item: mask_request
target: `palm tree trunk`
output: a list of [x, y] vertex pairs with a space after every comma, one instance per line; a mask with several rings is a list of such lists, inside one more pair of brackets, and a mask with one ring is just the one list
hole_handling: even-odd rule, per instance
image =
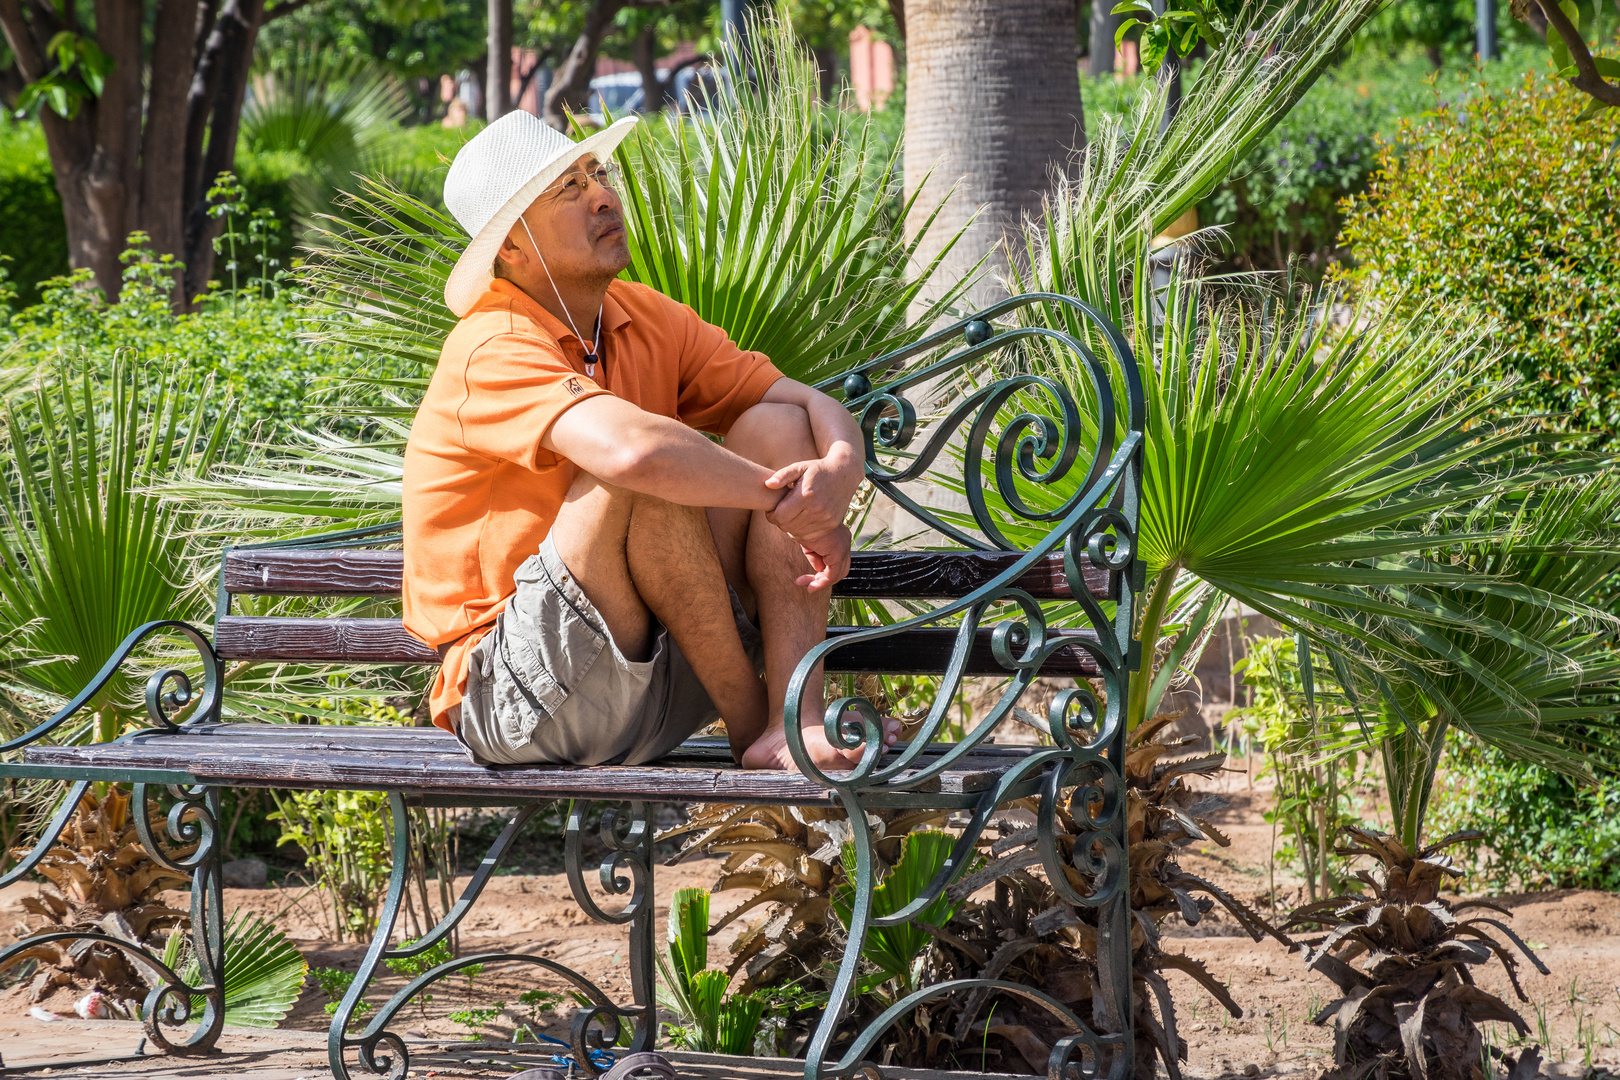
[[[1074, 0], [913, 0], [905, 6], [907, 77], [905, 184], [907, 195], [921, 190], [909, 226], [916, 230], [934, 209], [945, 203], [938, 222], [920, 245], [919, 260], [931, 261], [951, 235], [974, 219], [934, 280], [944, 285], [959, 279], [987, 254], [992, 275], [1008, 266], [1002, 238], [1017, 231], [1024, 215], [1036, 211], [1055, 171], [1065, 168], [1084, 138], [1076, 49], [1077, 32]], [[1005, 294], [999, 282], [987, 278], [969, 297], [982, 304]]]
[[1089, 57], [1088, 72], [1093, 78], [1113, 73], [1115, 65], [1115, 36], [1123, 16], [1113, 15], [1112, 10], [1116, 5], [1114, 0], [1091, 0]]
[[513, 38], [513, 0], [488, 0], [487, 8], [488, 28], [488, 66], [485, 93], [486, 119], [491, 122], [499, 119], [513, 108], [510, 95], [511, 61]]

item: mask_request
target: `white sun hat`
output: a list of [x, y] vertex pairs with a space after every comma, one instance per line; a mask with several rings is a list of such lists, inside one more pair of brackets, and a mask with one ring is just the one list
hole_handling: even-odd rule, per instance
[[537, 197], [587, 153], [605, 161], [636, 122], [635, 116], [622, 119], [576, 143], [527, 111], [515, 110], [489, 125], [460, 148], [448, 172], [444, 189], [444, 204], [472, 238], [447, 279], [444, 300], [456, 317], [463, 317], [490, 285], [493, 261], [509, 231]]

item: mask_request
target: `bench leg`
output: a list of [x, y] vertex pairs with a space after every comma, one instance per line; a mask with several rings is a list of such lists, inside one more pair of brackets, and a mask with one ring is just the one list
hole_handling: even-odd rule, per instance
[[[544, 803], [530, 803], [519, 809], [488, 850], [460, 897], [434, 929], [408, 947], [388, 947], [406, 894], [411, 843], [410, 818], [401, 793], [388, 794], [393, 830], [393, 863], [384, 907], [371, 943], [331, 1022], [328, 1041], [329, 1061], [335, 1080], [351, 1080], [348, 1051], [354, 1049], [362, 1071], [398, 1080], [410, 1069], [410, 1055], [402, 1038], [388, 1027], [400, 1011], [432, 984], [469, 966], [502, 963], [524, 963], [563, 978], [587, 1003], [574, 1015], [573, 1056], [590, 1075], [600, 1072], [590, 1060], [590, 1050], [614, 1044], [623, 1018], [637, 1020], [631, 1050], [651, 1048], [655, 1018], [650, 978], [633, 973], [634, 1006], [618, 1007], [600, 988], [575, 971], [553, 961], [525, 953], [480, 953], [463, 955], [419, 974], [384, 1004], [361, 1032], [350, 1035], [348, 1027], [369, 985], [385, 962], [418, 956], [449, 936], [472, 908], [519, 833]], [[639, 806], [628, 819], [612, 814], [604, 815], [603, 834], [611, 852], [603, 867], [605, 885], [611, 892], [633, 892], [631, 903], [618, 913], [604, 913], [593, 904], [581, 904], [592, 917], [606, 922], [631, 923], [631, 962], [651, 969], [652, 912], [650, 872], [651, 829]], [[584, 879], [578, 874], [581, 807], [570, 818], [567, 849], [570, 880], [581, 897]], [[617, 870], [630, 867], [632, 879], [620, 877]]]
[[[628, 925], [632, 1004], [626, 1008], [604, 1003], [581, 1009], [575, 1014], [572, 1033], [576, 1060], [593, 1075], [601, 1072], [590, 1059], [589, 1050], [617, 1042], [622, 1020], [633, 1019], [635, 1024], [627, 1050], [632, 1053], [651, 1050], [656, 1046], [657, 1028], [652, 840], [654, 831], [646, 803], [631, 802], [626, 810], [610, 809], [603, 812], [598, 836], [608, 851], [597, 870], [601, 887], [613, 895], [630, 895], [625, 906], [614, 912], [604, 911], [594, 900], [584, 878], [582, 844], [585, 818], [591, 804], [577, 800], [571, 809], [566, 834], [565, 855], [567, 875], [577, 903], [596, 922]], [[606, 1020], [608, 1030], [599, 1033], [593, 1026]]]
[[[180, 981], [153, 989], [142, 1011], [150, 1040], [167, 1052], [181, 1054], [211, 1052], [223, 1028], [225, 960], [223, 897], [219, 846], [220, 790], [213, 787], [184, 788], [172, 786], [168, 789], [179, 801], [169, 810], [167, 831], [174, 840], [199, 844], [191, 856], [170, 868], [191, 872], [191, 942], [199, 979], [198, 988], [187, 988]], [[131, 812], [136, 829], [154, 862], [168, 863], [153, 837], [147, 836], [147, 784], [135, 784]], [[194, 996], [202, 996], [205, 1008], [195, 1031], [179, 1044], [168, 1039], [159, 1024], [187, 1022], [190, 1018]]]
[[[223, 1026], [223, 911], [217, 840], [219, 797], [217, 789], [170, 787], [178, 801], [168, 817], [168, 832], [174, 841], [198, 844], [188, 857], [172, 860], [157, 843], [149, 827], [147, 784], [134, 784], [131, 805], [133, 822], [150, 858], [168, 870], [191, 878], [191, 937], [198, 973], [194, 986], [143, 945], [104, 932], [71, 930], [33, 936], [0, 950], [0, 969], [15, 956], [40, 945], [67, 940], [89, 941], [119, 949], [128, 958], [156, 975], [155, 984], [142, 1007], [142, 1015], [150, 1040], [164, 1052], [183, 1055], [211, 1052]], [[0, 888], [26, 877], [57, 842], [89, 788], [90, 781], [75, 782], [29, 854], [0, 879]], [[176, 1043], [161, 1026], [191, 1023], [194, 999], [202, 999], [203, 1010], [191, 1035]]]
[[[1077, 1077], [1127, 1080], [1132, 1068], [1130, 913], [1125, 862], [1125, 817], [1122, 785], [1105, 760], [1089, 761], [1073, 797], [1079, 805], [1100, 801], [1109, 804], [1094, 833], [1078, 838], [1077, 849], [1093, 843], [1109, 852], [1087, 868], [1101, 884], [1085, 906], [1098, 908], [1098, 967], [1101, 1014], [1092, 1018], [1105, 1029], [1101, 1034], [1059, 1001], [1025, 984], [995, 979], [958, 979], [926, 986], [901, 998], [845, 1043], [841, 1059], [831, 1060], [845, 1013], [855, 991], [864, 946], [875, 921], [872, 905], [876, 863], [871, 832], [859, 826], [852, 830], [855, 865], [848, 941], [825, 1010], [806, 1048], [805, 1080], [851, 1077], [881, 1080], [881, 1070], [867, 1057], [885, 1032], [908, 1017], [922, 1003], [954, 993], [968, 993], [969, 1008], [983, 1008], [994, 995], [1014, 996], [1045, 1008], [1071, 1032], [1056, 1042], [1049, 1060], [1049, 1080]], [[1048, 769], [1042, 791], [1037, 844], [1055, 861], [1055, 806], [1068, 797], [1074, 771], [1061, 763]], [[964, 866], [974, 840], [1026, 769], [1011, 770], [982, 798], [951, 859]], [[866, 822], [866, 814], [856, 791], [835, 791], [851, 822]], [[942, 874], [909, 909], [925, 908], [947, 883]], [[1042, 764], [1032, 756], [1026, 767]]]

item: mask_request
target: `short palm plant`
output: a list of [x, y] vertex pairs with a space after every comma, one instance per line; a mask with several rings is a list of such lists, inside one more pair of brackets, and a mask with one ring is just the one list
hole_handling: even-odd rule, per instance
[[[851, 1007], [851, 1023], [859, 1027], [917, 986], [955, 979], [996, 979], [1021, 983], [1048, 994], [1085, 1018], [1099, 1008], [1098, 911], [1070, 906], [1033, 870], [1040, 860], [1024, 813], [1039, 810], [1033, 798], [993, 822], [980, 842], [981, 855], [948, 890], [907, 924], [872, 930], [863, 949], [862, 995]], [[1162, 948], [1159, 930], [1170, 919], [1196, 924], [1219, 904], [1253, 939], [1279, 934], [1256, 911], [1176, 863], [1177, 852], [1193, 843], [1231, 843], [1209, 819], [1226, 800], [1194, 789], [1189, 781], [1218, 771], [1225, 754], [1195, 752], [1191, 739], [1166, 738], [1167, 715], [1133, 733], [1125, 764], [1130, 851], [1131, 952], [1136, 1056], [1132, 1075], [1151, 1080], [1160, 1064], [1175, 1079], [1188, 1050], [1177, 1029], [1166, 971], [1181, 971], [1207, 989], [1234, 1016], [1242, 1012], [1222, 983], [1197, 960]], [[824, 995], [851, 906], [846, 817], [838, 810], [715, 805], [689, 808], [690, 820], [663, 837], [689, 837], [678, 858], [725, 856], [715, 891], [746, 890], [747, 895], [713, 924], [711, 934], [746, 916], [751, 922], [734, 944], [731, 967], [748, 990], [787, 985]], [[1045, 1070], [1053, 1042], [1067, 1033], [1057, 1016], [1019, 999], [978, 991], [924, 1002], [913, 1019], [889, 1032], [882, 1053], [905, 1067], [944, 1067], [974, 1054], [997, 1071]], [[955, 837], [934, 827], [945, 815], [927, 811], [874, 813], [875, 849], [888, 869], [871, 899], [877, 912], [897, 910], [919, 896], [943, 866]], [[1071, 805], [1058, 807], [1056, 838], [1078, 891], [1094, 891], [1071, 850], [1086, 827]], [[788, 1024], [790, 1037], [803, 1035], [801, 1016]], [[1164, 1021], [1154, 1016], [1150, 1003], [1159, 1002]], [[974, 898], [989, 885], [994, 895]]]
[[[1169, 282], [1155, 285], [1144, 228], [1127, 244], [1119, 236], [1132, 226], [1108, 205], [1109, 193], [1136, 183], [1138, 142], [1103, 138], [1031, 233], [1026, 283], [1076, 295], [1116, 318], [1142, 365], [1147, 427], [1138, 547], [1150, 579], [1138, 625], [1145, 663], [1130, 681], [1126, 715], [1133, 728], [1150, 722], [1180, 660], [1194, 651], [1213, 611], [1234, 600], [1275, 619], [1328, 661], [1362, 717], [1337, 730], [1382, 752], [1396, 813], [1398, 865], [1418, 857], [1424, 808], [1445, 733], [1453, 725], [1518, 755], [1575, 771], [1615, 734], [1614, 621], [1594, 607], [1597, 587], [1613, 570], [1615, 510], [1604, 463], [1552, 444], [1510, 419], [1514, 390], [1488, 381], [1489, 329], [1430, 313], [1402, 319], [1363, 309], [1336, 327], [1329, 296], [1279, 297], [1191, 280], [1185, 255], [1167, 259]], [[1083, 404], [1092, 400], [1084, 369], [1058, 356], [1031, 351], [1021, 362], [1063, 384]], [[1464, 1044], [1492, 1004], [1477, 1003], [1445, 1021]], [[1023, 502], [1050, 509], [1073, 489], [1060, 482], [1047, 491], [1021, 484]], [[1047, 323], [1101, 349], [1080, 323], [1049, 316]], [[1405, 977], [1392, 967], [1369, 972], [1366, 991]], [[1032, 538], [1008, 514], [1003, 532], [1015, 541]], [[1420, 986], [1413, 996], [1389, 998], [1407, 1009], [1432, 988]], [[1156, 211], [1140, 215], [1143, 226], [1163, 224]]]
[[253, 73], [251, 98], [243, 107], [241, 139], [257, 153], [286, 155], [301, 166], [291, 182], [296, 214], [304, 223], [332, 209], [335, 192], [352, 184], [354, 175], [370, 172], [385, 162], [391, 134], [410, 111], [409, 98], [393, 78], [368, 65], [360, 56], [347, 57], [329, 48], [302, 45], [291, 51], [282, 64], [259, 64]]
[[[1517, 978], [1517, 961], [1500, 939], [1508, 939], [1543, 975], [1549, 972], [1525, 943], [1492, 914], [1509, 915], [1506, 910], [1485, 900], [1453, 902], [1441, 896], [1441, 887], [1462, 874], [1441, 851], [1469, 837], [1462, 833], [1423, 848], [1410, 848], [1391, 837], [1350, 828], [1340, 855], [1372, 855], [1376, 868], [1358, 873], [1370, 894], [1332, 897], [1294, 911], [1288, 928], [1318, 933], [1302, 940], [1306, 965], [1329, 978], [1344, 996], [1324, 1007], [1314, 1020], [1335, 1027], [1335, 1068], [1324, 1075], [1332, 1080], [1354, 1080], [1375, 1075], [1448, 1080], [1474, 1080], [1494, 1072], [1479, 1031], [1481, 1022], [1508, 1023], [1524, 1037], [1531, 1029], [1519, 1013], [1499, 997], [1477, 986], [1470, 969], [1498, 958], [1521, 1002], [1528, 999]], [[1528, 1080], [1536, 1075], [1539, 1053], [1532, 1049], [1507, 1062], [1512, 1080]]]
[[[0, 629], [21, 636], [20, 646], [36, 660], [5, 667], [4, 689], [23, 711], [42, 719], [86, 687], [129, 632], [147, 621], [189, 617], [202, 608], [202, 596], [184, 576], [189, 548], [185, 515], [149, 489], [176, 471], [212, 467], [230, 430], [232, 410], [227, 404], [210, 422], [211, 390], [171, 372], [138, 370], [121, 361], [104, 381], [83, 366], [67, 366], [3, 400], [5, 439], [0, 445]], [[58, 738], [115, 737], [137, 714], [142, 700], [135, 673], [116, 676]]]
[[[59, 842], [39, 864], [39, 873], [46, 879], [37, 896], [23, 896], [23, 936], [35, 936], [74, 930], [107, 932], [134, 942], [145, 942], [153, 932], [185, 924], [188, 916], [162, 902], [163, 892], [186, 885], [187, 879], [152, 860], [141, 845], [131, 813], [131, 796], [115, 787], [100, 798], [86, 793]], [[12, 962], [34, 959], [43, 965], [30, 990], [35, 1003], [65, 986], [81, 992], [94, 985], [114, 999], [138, 1001], [144, 996], [139, 970], [119, 949], [102, 945], [86, 948], [69, 939], [42, 943], [19, 953]], [[161, 815], [154, 812], [151, 832], [159, 835], [164, 827]], [[196, 845], [174, 848], [170, 857], [185, 857]]]
[[[1519, 495], [1502, 494], [1459, 509], [1448, 523], [1457, 540], [1436, 553], [1445, 566], [1494, 584], [1484, 591], [1440, 584], [1430, 591], [1436, 605], [1460, 615], [1426, 632], [1413, 646], [1433, 658], [1399, 679], [1373, 677], [1357, 669], [1361, 705], [1374, 715], [1398, 840], [1408, 851], [1418, 848], [1442, 749], [1452, 727], [1518, 758], [1586, 779], [1620, 760], [1615, 720], [1619, 710], [1620, 660], [1613, 647], [1620, 620], [1602, 609], [1620, 561], [1620, 476], [1606, 471]], [[1448, 660], [1467, 655], [1469, 667]]]

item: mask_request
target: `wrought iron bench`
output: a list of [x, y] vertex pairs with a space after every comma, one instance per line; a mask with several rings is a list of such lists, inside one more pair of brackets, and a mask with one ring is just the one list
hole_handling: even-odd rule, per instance
[[[432, 666], [439, 657], [391, 618], [271, 617], [232, 613], [234, 596], [398, 597], [403, 559], [382, 529], [225, 551], [212, 638], [181, 621], [152, 622], [132, 632], [89, 687], [46, 723], [0, 750], [27, 750], [0, 765], [0, 775], [62, 779], [71, 787], [35, 847], [0, 883], [21, 879], [47, 853], [92, 782], [131, 783], [134, 821], [152, 858], [192, 878], [191, 935], [202, 974], [191, 986], [144, 948], [105, 934], [83, 935], [120, 949], [160, 976], [143, 1009], [153, 1042], [172, 1053], [211, 1049], [222, 1027], [222, 898], [216, 829], [224, 787], [355, 789], [385, 792], [393, 821], [393, 868], [380, 925], [330, 1025], [329, 1054], [334, 1077], [350, 1077], [352, 1049], [362, 1071], [403, 1077], [410, 1061], [404, 1041], [389, 1028], [401, 1007], [430, 984], [467, 965], [515, 961], [565, 979], [585, 1002], [572, 1019], [575, 1059], [593, 1073], [591, 1049], [613, 1044], [627, 1023], [631, 1050], [652, 1048], [656, 1038], [651, 801], [837, 806], [862, 823], [868, 810], [897, 807], [962, 811], [967, 822], [946, 865], [920, 900], [882, 919], [870, 911], [876, 860], [867, 830], [853, 830], [855, 903], [833, 994], [805, 1051], [807, 1080], [868, 1070], [867, 1050], [919, 1002], [977, 985], [1042, 1003], [1073, 1031], [1053, 1049], [1050, 1074], [1125, 1075], [1132, 1063], [1130, 948], [1121, 718], [1129, 674], [1139, 663], [1132, 628], [1143, 571], [1135, 553], [1143, 410], [1138, 372], [1126, 342], [1103, 317], [1071, 298], [1016, 296], [827, 384], [862, 418], [871, 483], [969, 551], [860, 551], [835, 596], [934, 605], [886, 626], [836, 626], [799, 666], [787, 697], [788, 731], [799, 773], [736, 769], [722, 740], [698, 739], [646, 767], [479, 767], [470, 762], [450, 734], [432, 728], [231, 723], [226, 666], [260, 661]], [[1039, 800], [1037, 848], [1051, 885], [1066, 903], [1098, 909], [1099, 976], [1108, 1015], [1097, 1032], [1055, 1000], [1019, 983], [958, 981], [929, 986], [902, 1000], [853, 1038], [838, 1035], [869, 929], [913, 919], [960, 873], [996, 808], [1026, 797]], [[356, 1034], [347, 1029], [382, 962], [422, 954], [451, 933], [469, 911], [524, 824], [548, 800], [576, 799], [565, 833], [566, 870], [577, 901], [593, 920], [628, 925], [632, 1001], [617, 1003], [585, 977], [543, 957], [516, 952], [464, 955], [412, 979]], [[515, 812], [444, 920], [411, 946], [391, 945], [407, 881], [411, 806], [514, 806]], [[852, 771], [821, 772], [805, 758], [796, 715], [806, 678], [819, 660], [828, 671], [943, 675], [935, 706], [912, 741], [884, 751], [874, 708], [863, 699], [844, 698], [828, 706], [829, 735], [865, 755]], [[51, 745], [44, 738], [78, 712], [149, 637], [168, 634], [188, 638], [201, 666], [201, 690], [180, 667], [153, 671], [145, 685], [150, 727], [105, 744]], [[1007, 375], [946, 397], [941, 416], [921, 427], [907, 391], [936, 393], [943, 379], [1010, 346], [1068, 349], [1091, 378], [1089, 427], [1068, 389], [1032, 374]], [[987, 745], [1037, 675], [1077, 677], [1048, 710], [1049, 746]], [[954, 438], [972, 521], [924, 508], [901, 486], [922, 477]], [[933, 743], [962, 678], [1006, 676], [1009, 688], [957, 743]], [[629, 804], [602, 814], [601, 888], [626, 900], [611, 912], [595, 900], [584, 878], [584, 823], [592, 800]], [[165, 854], [148, 826], [148, 802], [169, 791], [168, 835], [197, 844], [183, 860]], [[1053, 839], [1055, 807], [1068, 798], [1087, 829], [1067, 855]], [[1084, 628], [1048, 628], [1041, 601], [1073, 601], [1086, 615]], [[1064, 482], [1069, 494], [1044, 512], [1025, 505], [1017, 487]], [[1032, 307], [1045, 311], [1045, 325], [998, 329], [995, 319]], [[1039, 541], [1020, 550], [1002, 531], [1016, 519], [1036, 526]], [[1077, 337], [1084, 320], [1113, 353], [1098, 359]], [[1057, 419], [1022, 410], [1020, 394], [1042, 394]], [[1094, 888], [1082, 895], [1065, 872], [1066, 859]], [[1012, 615], [988, 626], [994, 604], [1012, 604]], [[984, 478], [999, 492], [1002, 511], [991, 511]], [[1103, 683], [1105, 699], [1094, 697], [1085, 679]], [[165, 1029], [196, 1024], [184, 1040]], [[0, 952], [4, 960], [39, 937]]]

